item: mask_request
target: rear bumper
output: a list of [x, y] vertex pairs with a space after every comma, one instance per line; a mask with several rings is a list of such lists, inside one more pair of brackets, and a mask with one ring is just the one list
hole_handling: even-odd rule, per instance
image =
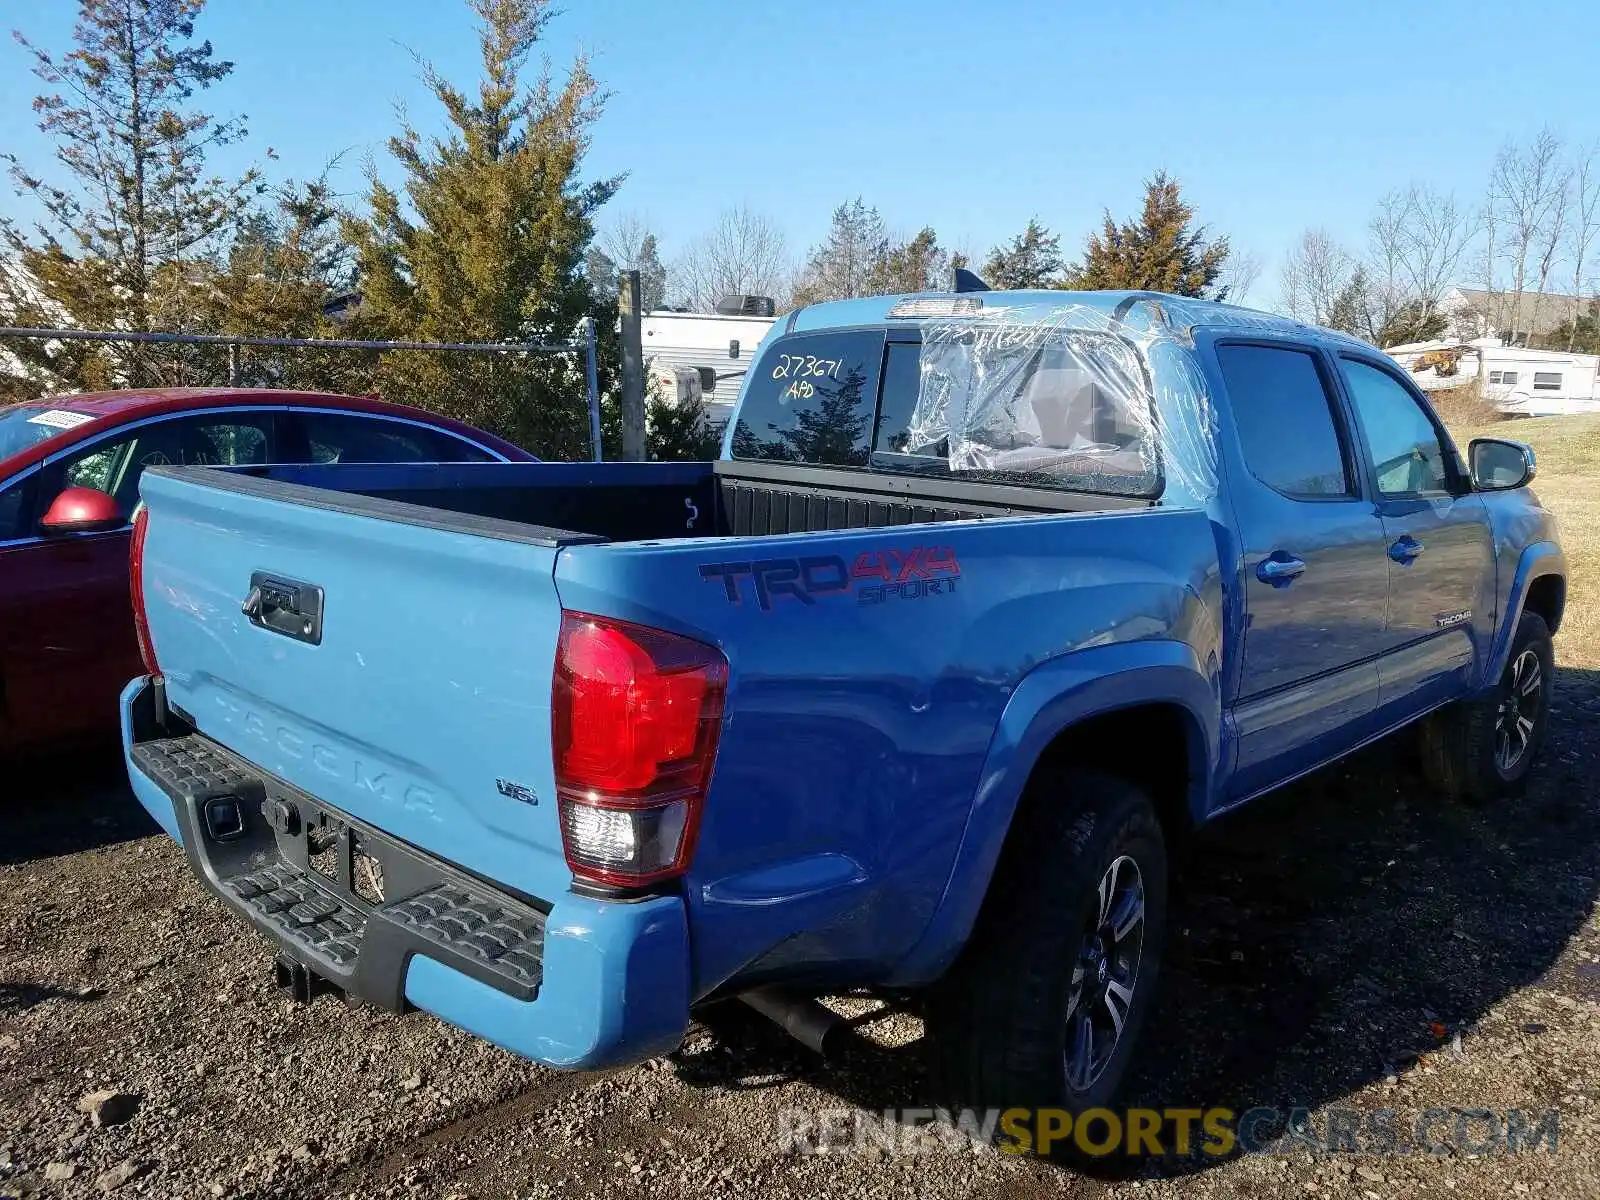
[[[280, 949], [355, 995], [394, 1010], [413, 1005], [527, 1058], [557, 1068], [591, 1068], [641, 1060], [676, 1049], [688, 1025], [689, 951], [684, 902], [673, 896], [624, 903], [565, 894], [549, 902], [517, 896], [351, 819], [190, 731], [161, 728], [149, 680], [131, 682], [122, 697], [123, 746], [133, 792], [164, 830], [182, 845], [199, 882]], [[354, 847], [382, 864], [383, 899], [377, 902], [351, 891]], [[340, 865], [329, 874], [312, 867], [306, 853], [306, 829], [314, 827]]]

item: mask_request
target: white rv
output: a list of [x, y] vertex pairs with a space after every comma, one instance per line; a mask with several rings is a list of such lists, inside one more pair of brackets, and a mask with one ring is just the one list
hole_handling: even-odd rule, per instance
[[1485, 351], [1483, 394], [1503, 414], [1520, 416], [1547, 416], [1600, 411], [1600, 356], [1505, 347]]
[[1492, 337], [1463, 342], [1428, 342], [1390, 347], [1386, 352], [1411, 373], [1413, 379], [1424, 391], [1460, 387], [1479, 380], [1484, 399], [1508, 416], [1549, 416], [1600, 411], [1600, 356], [1507, 346]]
[[[765, 315], [702, 314], [656, 310], [642, 315], [642, 347], [648, 375], [659, 394], [683, 400], [692, 395], [694, 388], [685, 386], [687, 370], [698, 376], [699, 392], [712, 425], [721, 426], [729, 419], [756, 348], [774, 323], [770, 299], [763, 304], [745, 303], [742, 307]], [[760, 297], [738, 297], [740, 301], [760, 301]]]

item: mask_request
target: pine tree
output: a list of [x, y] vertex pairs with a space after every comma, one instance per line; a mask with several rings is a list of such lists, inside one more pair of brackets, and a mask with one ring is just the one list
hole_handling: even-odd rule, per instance
[[1059, 248], [1060, 236], [1053, 234], [1035, 219], [1030, 219], [1027, 228], [1010, 242], [993, 250], [984, 266], [983, 277], [986, 283], [997, 289], [1031, 289], [1059, 287], [1062, 259]]
[[652, 461], [707, 461], [718, 457], [721, 439], [720, 431], [710, 424], [704, 404], [679, 405], [654, 394], [647, 396], [646, 415], [646, 428], [649, 457]]
[[[581, 316], [605, 308], [605, 298], [593, 296], [585, 268], [595, 212], [618, 190], [620, 177], [582, 182], [581, 167], [605, 96], [581, 57], [559, 86], [547, 72], [526, 89], [520, 81], [523, 68], [553, 13], [549, 0], [468, 0], [481, 24], [482, 77], [473, 96], [428, 68], [425, 79], [449, 120], [446, 135], [428, 140], [410, 123], [388, 145], [404, 172], [407, 203], [374, 173], [370, 182], [368, 217], [346, 221], [345, 234], [354, 246], [363, 302], [351, 324], [365, 333], [432, 341], [549, 341], [569, 338]], [[387, 356], [380, 381], [385, 394], [433, 407], [501, 434], [547, 457], [574, 457], [585, 453], [588, 437], [582, 364], [574, 360], [502, 355], [448, 356], [407, 353]]]
[[1329, 307], [1326, 321], [1327, 327], [1369, 341], [1375, 340], [1376, 332], [1373, 327], [1373, 308], [1370, 283], [1365, 268], [1358, 265], [1342, 288], [1335, 295]]
[[597, 297], [606, 296], [618, 296], [620, 285], [620, 269], [616, 261], [597, 245], [591, 245], [586, 252], [584, 269], [586, 280], [592, 294]]
[[889, 247], [878, 267], [872, 291], [883, 295], [943, 289], [946, 285], [950, 267], [950, 254], [938, 245], [937, 235], [931, 227], [925, 227], [908, 241]]
[[633, 261], [628, 268], [639, 270], [641, 278], [641, 293], [643, 310], [647, 312], [662, 308], [666, 302], [667, 282], [667, 271], [660, 257], [658, 241], [652, 233], [645, 236]]
[[1600, 354], [1600, 297], [1589, 302], [1584, 313], [1575, 320], [1566, 322], [1551, 331], [1546, 340], [1550, 347], [1569, 347], [1572, 351], [1582, 354]]
[[1443, 336], [1449, 327], [1449, 317], [1424, 300], [1414, 299], [1402, 303], [1377, 331], [1371, 340], [1380, 348], [1416, 342], [1432, 341]]
[[[208, 171], [207, 153], [245, 136], [243, 119], [218, 120], [190, 105], [194, 94], [231, 73], [233, 63], [215, 59], [210, 41], [194, 43], [194, 23], [206, 0], [80, 0], [71, 51], [55, 55], [17, 34], [48, 90], [33, 102], [40, 130], [55, 143], [56, 177], [26, 168], [14, 155], [4, 155], [17, 191], [37, 204], [42, 216], [30, 226], [13, 218], [0, 218], [0, 317], [12, 324], [149, 331], [192, 322], [204, 299], [195, 287], [195, 268], [213, 256], [262, 187], [255, 170], [230, 180]], [[186, 382], [194, 355], [154, 347], [14, 342], [8, 347], [23, 363], [28, 385], [37, 391]]]
[[[254, 211], [244, 219], [222, 262], [197, 266], [195, 279], [205, 281], [201, 326], [207, 332], [273, 337], [324, 338], [341, 336], [343, 332], [326, 314], [329, 299], [351, 288], [353, 280], [350, 248], [339, 235], [339, 211], [325, 175], [306, 184], [287, 183], [274, 191], [272, 208]], [[240, 347], [234, 362], [239, 384], [354, 393], [374, 391], [377, 360], [371, 353], [343, 350], [281, 350]]]
[[1107, 210], [1102, 231], [1088, 238], [1083, 262], [1069, 273], [1070, 286], [1079, 289], [1139, 289], [1214, 299], [1226, 299], [1226, 288], [1216, 286], [1229, 251], [1226, 237], [1208, 241], [1204, 227], [1194, 227], [1194, 209], [1182, 197], [1179, 182], [1160, 171], [1147, 183], [1144, 204], [1138, 219], [1118, 225]]
[[890, 239], [884, 221], [876, 208], [867, 206], [860, 197], [839, 206], [834, 212], [827, 239], [813, 249], [795, 293], [795, 303], [799, 305], [871, 295], [876, 291], [890, 247]]

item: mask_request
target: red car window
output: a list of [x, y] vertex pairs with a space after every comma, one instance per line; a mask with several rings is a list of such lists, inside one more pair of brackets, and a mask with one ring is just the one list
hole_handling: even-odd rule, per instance
[[0, 463], [44, 441], [62, 434], [93, 419], [91, 415], [44, 403], [34, 404], [29, 403], [0, 408]]
[[440, 431], [426, 429], [402, 422], [364, 415], [305, 412], [297, 415], [309, 443], [310, 458], [313, 463], [460, 462], [492, 461], [492, 456], [463, 440]]

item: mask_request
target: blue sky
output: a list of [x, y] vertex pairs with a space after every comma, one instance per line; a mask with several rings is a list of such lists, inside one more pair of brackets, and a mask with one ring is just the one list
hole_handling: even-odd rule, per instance
[[[997, 2], [848, 0], [567, 0], [546, 45], [558, 70], [583, 48], [613, 95], [595, 135], [590, 171], [630, 173], [611, 210], [647, 216], [670, 254], [709, 226], [721, 208], [744, 201], [783, 227], [797, 256], [823, 233], [832, 207], [858, 193], [906, 233], [930, 223], [945, 242], [982, 252], [1038, 215], [1075, 251], [1105, 206], [1122, 215], [1137, 204], [1141, 180], [1160, 167], [1178, 176], [1206, 224], [1269, 261], [1251, 301], [1271, 299], [1277, 257], [1300, 229], [1317, 224], [1359, 242], [1370, 206], [1384, 191], [1417, 179], [1476, 201], [1497, 145], [1550, 123], [1574, 142], [1600, 137], [1600, 5], [1591, 0], [1553, 0], [1528, 17], [1502, 3], [1352, 0], [1331, 4], [1234, 0], [1086, 4], [1079, 0], [1001, 0]], [[271, 145], [282, 173], [306, 177], [343, 152], [340, 190], [356, 193], [364, 156], [382, 153], [399, 102], [427, 130], [440, 116], [420, 83], [414, 51], [460, 82], [474, 79], [477, 45], [465, 5], [448, 0], [215, 0], [200, 27], [237, 70], [202, 99], [215, 113], [248, 113], [252, 137], [222, 164], [238, 166]], [[0, 48], [0, 146], [37, 165], [49, 154], [27, 108], [35, 87], [24, 53], [8, 40]], [[5, 20], [49, 47], [65, 47], [75, 5], [54, 0], [13, 10]], [[0, 205], [18, 211], [7, 188]]]

